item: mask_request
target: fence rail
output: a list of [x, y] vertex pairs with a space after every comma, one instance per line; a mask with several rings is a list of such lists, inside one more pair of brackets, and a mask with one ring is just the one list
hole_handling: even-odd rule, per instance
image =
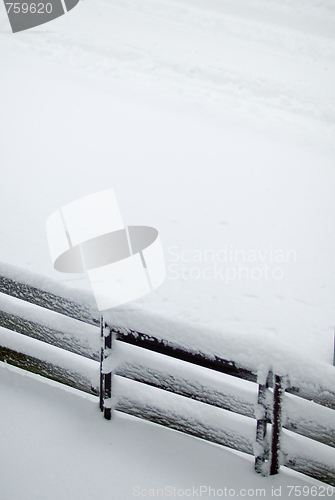
[[[0, 292], [15, 298], [74, 319], [95, 327], [90, 338], [81, 336], [70, 330], [65, 331], [32, 319], [25, 308], [0, 298], [0, 326], [31, 338], [96, 362], [96, 370], [100, 372], [100, 386], [83, 373], [67, 368], [54, 361], [49, 362], [7, 345], [0, 340], [0, 360], [33, 372], [94, 395], [99, 395], [100, 407], [106, 418], [111, 419], [113, 408], [167, 426], [171, 428], [255, 455], [255, 470], [263, 474], [276, 474], [280, 466], [280, 451], [283, 456], [283, 465], [335, 486], [335, 467], [314, 457], [308, 450], [298, 455], [291, 452], [287, 442], [289, 435], [283, 436], [282, 428], [315, 441], [318, 446], [327, 445], [327, 449], [335, 448], [335, 425], [329, 426], [329, 416], [335, 409], [335, 393], [322, 388], [290, 387], [288, 379], [269, 372], [266, 383], [259, 383], [257, 372], [234, 361], [211, 356], [203, 352], [191, 351], [169, 341], [140, 332], [107, 324], [89, 305], [82, 305], [66, 298], [7, 276], [0, 276]], [[199, 366], [258, 384], [258, 398], [253, 401], [238, 394], [233, 394], [223, 386], [219, 388], [200, 382], [194, 378], [164, 371], [164, 366], [148, 366], [135, 357], [123, 360], [119, 365], [113, 368], [110, 362], [113, 357], [113, 347], [128, 344], [178, 360], [183, 363]], [[204, 403], [213, 413], [224, 410], [222, 424], [212, 423], [210, 413], [206, 421], [197, 421], [181, 412], [168, 411], [154, 402], [146, 405], [134, 393], [126, 395], [127, 389], [124, 385], [115, 407], [113, 396], [113, 388], [117, 379], [142, 384], [164, 390], [168, 393]], [[232, 414], [239, 414], [245, 421], [247, 426], [256, 419], [253, 438], [247, 438], [225, 425]], [[297, 408], [297, 401], [304, 401], [306, 410]], [[272, 438], [269, 437], [269, 425], [272, 426]], [[316, 416], [314, 420], [308, 415], [308, 411]], [[283, 403], [285, 399], [285, 415], [283, 415]]]

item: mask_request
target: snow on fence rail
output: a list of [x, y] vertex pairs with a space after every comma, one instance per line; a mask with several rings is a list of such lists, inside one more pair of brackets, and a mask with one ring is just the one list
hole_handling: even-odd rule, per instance
[[[318, 381], [315, 385], [308, 383], [290, 384], [290, 374], [273, 374], [269, 368], [259, 370], [252, 366], [244, 366], [239, 361], [222, 358], [203, 348], [186, 348], [180, 343], [112, 324], [109, 319], [103, 319], [80, 291], [73, 301], [73, 291], [29, 273], [0, 264], [0, 360], [95, 395], [99, 395], [101, 409], [107, 419], [111, 418], [113, 408], [198, 437], [255, 455], [255, 471], [264, 474], [277, 474], [280, 463], [335, 487], [335, 378], [331, 388], [328, 380], [324, 388]], [[201, 376], [207, 369], [258, 384], [258, 395]], [[271, 440], [268, 433], [270, 423], [272, 427]], [[163, 360], [173, 360], [173, 366], [167, 362]]]

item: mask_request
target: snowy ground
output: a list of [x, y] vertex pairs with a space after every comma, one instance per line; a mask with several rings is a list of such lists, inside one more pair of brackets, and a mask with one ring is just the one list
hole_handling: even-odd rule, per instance
[[[0, 260], [63, 281], [74, 287], [89, 287], [85, 277], [61, 275], [52, 269], [46, 240], [45, 221], [53, 211], [74, 199], [113, 186], [126, 224], [151, 225], [160, 231], [168, 266], [168, 278], [160, 288], [137, 303], [145, 310], [203, 329], [229, 335], [266, 336], [270, 344], [277, 339], [302, 353], [331, 364], [333, 355], [335, 255], [333, 230], [335, 219], [333, 207], [335, 106], [335, 9], [332, 2], [312, 0], [144, 0], [84, 0], [68, 14], [51, 23], [13, 36], [2, 3], [0, 7], [0, 47], [1, 75], [0, 124], [2, 176], [0, 233], [1, 239]], [[116, 417], [121, 432], [140, 432], [145, 428], [168, 441], [171, 433], [143, 423], [131, 430], [130, 420]], [[214, 468], [222, 449], [201, 443], [208, 450], [216, 484], [221, 484], [221, 472]], [[130, 498], [124, 474], [119, 476], [119, 498]], [[199, 441], [177, 436], [191, 447], [185, 456], [189, 461]], [[176, 453], [171, 451], [169, 464], [177, 474]], [[196, 459], [183, 469], [189, 474]], [[153, 483], [159, 485], [159, 466]], [[147, 438], [157, 449], [156, 437]], [[154, 459], [145, 462], [155, 468]]]
[[[318, 492], [322, 484], [289, 470], [283, 470], [278, 477], [263, 478], [254, 473], [252, 457], [226, 449], [117, 412], [111, 422], [104, 420], [98, 408], [97, 398], [86, 396], [79, 392], [39, 378], [23, 371], [6, 367], [0, 363], [1, 422], [6, 431], [1, 433], [0, 441], [1, 449], [0, 460], [1, 500], [31, 499], [38, 500], [87, 500], [103, 498], [119, 500], [127, 500], [149, 496], [162, 497], [158, 489], [163, 489], [163, 498], [188, 496], [192, 498], [197, 496], [193, 489], [200, 493], [200, 486], [208, 488], [202, 490], [202, 498], [214, 497], [213, 490], [209, 496], [209, 487], [223, 497], [229, 498], [229, 490], [234, 490], [236, 496], [273, 498], [273, 491], [281, 487], [281, 498], [287, 498], [292, 485], [307, 493], [304, 498], [312, 498], [311, 487], [316, 486]], [[264, 493], [255, 493], [257, 489], [265, 490]]]
[[1, 232], [1, 260], [67, 281], [76, 286], [87, 286], [86, 280], [58, 274], [51, 268], [45, 234], [45, 222], [50, 213], [67, 202], [110, 186], [114, 188], [126, 223], [152, 225], [160, 230], [169, 269], [165, 285], [142, 301], [145, 308], [202, 325], [206, 329], [214, 326], [226, 331], [271, 334], [331, 363], [334, 320], [334, 215], [333, 204], [334, 163], [335, 71], [334, 10], [330, 2], [302, 2], [154, 1], [82, 2], [70, 14], [39, 28], [11, 36], [4, 10], [1, 16], [1, 125], [3, 178]]

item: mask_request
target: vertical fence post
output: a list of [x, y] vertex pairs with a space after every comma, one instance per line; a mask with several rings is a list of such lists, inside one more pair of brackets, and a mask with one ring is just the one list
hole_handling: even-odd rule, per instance
[[112, 345], [112, 333], [105, 322], [101, 315], [101, 335], [102, 343], [100, 361], [100, 408], [104, 413], [104, 417], [109, 420], [111, 419], [111, 406], [112, 384], [112, 371], [106, 372], [106, 363], [103, 363], [107, 360], [111, 353]]
[[284, 380], [282, 376], [274, 375], [273, 402], [272, 427], [271, 455], [270, 475], [274, 475], [278, 473], [280, 468], [280, 447], [281, 441], [282, 419], [282, 407], [284, 392], [285, 394]]
[[256, 440], [257, 446], [255, 456], [255, 472], [264, 474], [263, 465], [265, 461], [268, 457], [269, 450], [268, 449], [268, 444], [266, 438], [267, 428], [267, 424], [269, 421], [266, 401], [269, 384], [270, 371], [267, 375], [265, 384], [259, 384], [258, 389], [258, 399], [257, 404], [259, 405], [258, 409], [258, 413], [256, 416], [257, 420], [256, 435]]

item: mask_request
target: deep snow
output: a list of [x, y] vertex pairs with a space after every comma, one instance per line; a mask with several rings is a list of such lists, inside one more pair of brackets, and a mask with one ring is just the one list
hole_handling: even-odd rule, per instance
[[[1, 452], [0, 457], [1, 500], [34, 499], [92, 500], [104, 497], [119, 500], [127, 500], [138, 497], [138, 488], [152, 490], [168, 487], [178, 490], [195, 489], [206, 486], [216, 490], [235, 489], [237, 495], [243, 487], [248, 490], [265, 489], [266, 495], [261, 498], [273, 498], [272, 489], [282, 487], [282, 498], [289, 493], [288, 486], [307, 487], [317, 486], [317, 492], [322, 484], [289, 470], [282, 470], [279, 476], [264, 478], [254, 473], [252, 457], [226, 449], [138, 419], [116, 412], [111, 422], [104, 420], [98, 408], [97, 399], [18, 369], [7, 367], [0, 362], [1, 425], [7, 430], [0, 435]], [[202, 498], [209, 498], [208, 491], [202, 494]], [[304, 498], [313, 498], [311, 493]], [[166, 498], [170, 497], [168, 488]], [[249, 498], [254, 494], [251, 490]]]
[[[265, 347], [251, 361], [297, 352], [296, 370], [311, 378], [331, 380], [333, 352], [334, 310], [334, 187], [335, 53], [335, 8], [327, 0], [144, 0], [84, 0], [67, 15], [34, 30], [11, 35], [3, 4], [0, 8], [0, 49], [1, 71], [0, 127], [2, 176], [0, 234], [0, 261], [45, 275], [75, 288], [90, 289], [84, 276], [61, 275], [52, 269], [46, 240], [45, 221], [53, 211], [75, 199], [113, 186], [126, 224], [151, 225], [159, 230], [166, 256], [169, 277], [158, 290], [136, 302], [134, 320], [140, 326], [148, 316], [167, 329], [172, 319], [178, 323], [189, 346], [195, 331], [203, 344], [223, 333], [219, 347], [225, 354], [237, 353], [244, 361], [252, 354], [253, 338]], [[48, 498], [75, 498], [87, 494], [89, 499], [110, 485], [102, 480], [119, 460], [123, 463], [112, 475], [116, 498], [131, 498], [126, 463], [132, 455], [132, 486], [150, 471], [154, 488], [171, 478], [184, 485], [198, 477], [221, 486], [221, 454], [234, 488], [242, 479], [231, 471], [242, 471], [246, 481], [264, 481], [253, 474], [252, 464], [222, 449], [163, 429], [117, 415], [109, 429], [118, 442], [113, 456], [105, 441], [102, 448], [82, 439], [88, 429], [98, 425], [98, 442], [108, 424], [99, 420], [94, 400], [71, 397], [55, 406], [37, 381], [2, 371], [3, 421], [7, 432], [2, 455], [5, 494], [10, 498], [43, 497], [48, 486]], [[78, 420], [77, 401], [81, 413], [90, 415], [69, 453], [63, 448]], [[100, 464], [100, 453], [108, 457], [102, 472], [90, 474], [90, 459]], [[45, 460], [45, 450], [50, 439], [62, 461]], [[36, 408], [52, 422], [54, 436], [35, 414]], [[316, 360], [314, 372], [304, 370], [304, 358], [309, 367], [312, 358]], [[21, 339], [1, 332], [6, 341], [21, 343]], [[23, 480], [15, 483], [12, 476], [21, 467]], [[283, 481], [283, 477], [264, 480], [269, 485]], [[127, 308], [110, 314], [123, 319]], [[33, 467], [42, 467], [38, 476], [46, 479], [39, 483]], [[67, 418], [68, 404], [76, 416]], [[292, 357], [287, 355], [288, 368], [293, 366]], [[168, 334], [178, 337], [178, 329]], [[273, 346], [283, 346], [277, 353]]]
[[333, 198], [334, 168], [334, 36], [331, 29], [334, 12], [329, 3], [312, 1], [303, 9], [297, 2], [238, 2], [239, 8], [232, 2], [203, 2], [145, 1], [103, 2], [82, 2], [71, 13], [41, 28], [10, 36], [4, 11], [1, 18], [1, 118], [3, 181], [1, 231], [1, 260], [51, 276], [75, 286], [88, 286], [87, 279], [57, 273], [51, 267], [44, 226], [48, 216], [63, 204], [110, 186], [114, 189], [126, 224], [149, 224], [160, 230], [168, 267], [168, 278], [160, 289], [139, 301], [147, 309], [202, 325], [205, 330], [214, 326], [230, 332], [260, 333], [277, 336], [307, 353], [331, 363], [333, 345], [334, 221]]

